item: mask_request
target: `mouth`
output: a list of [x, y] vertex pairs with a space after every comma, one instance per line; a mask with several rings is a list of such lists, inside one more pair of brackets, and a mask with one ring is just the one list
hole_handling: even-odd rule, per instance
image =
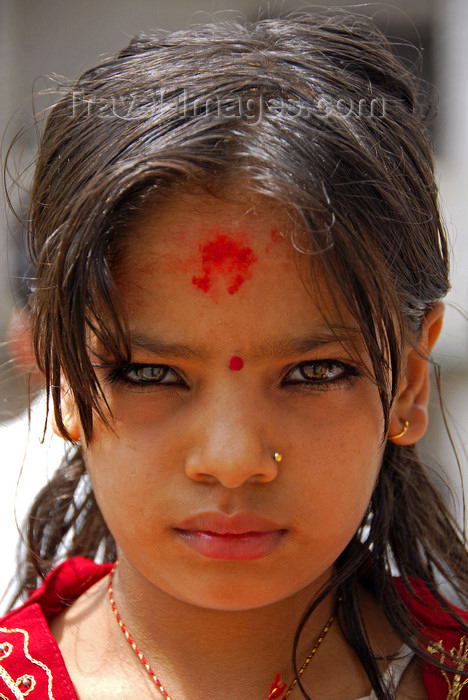
[[201, 555], [211, 559], [226, 561], [247, 561], [263, 558], [274, 552], [281, 544], [287, 534], [288, 530], [269, 520], [259, 516], [241, 513], [230, 516], [217, 512], [200, 514], [187, 519], [173, 529], [177, 536], [187, 545]]

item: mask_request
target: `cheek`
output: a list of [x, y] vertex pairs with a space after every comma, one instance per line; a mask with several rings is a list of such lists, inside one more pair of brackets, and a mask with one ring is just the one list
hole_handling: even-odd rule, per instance
[[[339, 537], [350, 538], [360, 523], [365, 513], [377, 479], [382, 459], [384, 447], [381, 440], [381, 409], [378, 401], [368, 402], [360, 401], [341, 404], [331, 399], [326, 411], [322, 401], [321, 409], [302, 424], [296, 422], [296, 436], [289, 449], [296, 450], [294, 460], [297, 465], [297, 472], [293, 483], [298, 499], [301, 489], [303, 508], [296, 517], [312, 518], [316, 527], [316, 536], [326, 539], [336, 533]], [[315, 426], [311, 432], [309, 425]]]
[[331, 567], [356, 533], [364, 518], [377, 478], [381, 461], [381, 457], [378, 451], [348, 449], [336, 450], [323, 445], [315, 445], [315, 454], [310, 460], [308, 473], [301, 478], [296, 479], [295, 493], [289, 497], [297, 503], [294, 512], [294, 525], [298, 534], [298, 545], [304, 567], [310, 566], [310, 577], [319, 576], [324, 569]]
[[168, 459], [166, 442], [153, 433], [136, 429], [137, 421], [130, 437], [117, 420], [113, 425], [115, 433], [101, 425], [96, 427], [92, 440], [83, 455], [99, 507], [112, 532], [118, 537], [118, 533], [124, 528], [126, 536], [134, 537], [139, 527], [138, 523], [154, 516], [159, 491], [158, 486], [166, 480], [171, 470]]

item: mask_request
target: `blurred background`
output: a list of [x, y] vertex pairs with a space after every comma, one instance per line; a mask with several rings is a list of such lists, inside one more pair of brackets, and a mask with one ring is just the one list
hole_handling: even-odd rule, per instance
[[[373, 17], [394, 42], [397, 49], [428, 82], [438, 110], [437, 120], [431, 125], [443, 209], [452, 241], [453, 289], [449, 296], [445, 329], [435, 357], [442, 367], [442, 390], [453, 439], [468, 481], [466, 453], [468, 426], [468, 215], [468, 92], [466, 85], [468, 74], [468, 2], [464, 0], [393, 0], [376, 3], [322, 2], [319, 6], [344, 6]], [[249, 21], [306, 6], [305, 2], [242, 0], [0, 0], [0, 129], [3, 137], [2, 160], [13, 136], [32, 118], [32, 95], [51, 85], [43, 77], [53, 75], [73, 79], [95, 63], [99, 56], [115, 53], [138, 31], [156, 28], [173, 29], [217, 16], [239, 15]], [[0, 341], [0, 387], [0, 480], [3, 503], [0, 529], [3, 535], [14, 528], [11, 513], [15, 501], [19, 521], [37, 485], [45, 479], [45, 447], [38, 444], [44, 417], [40, 412], [37, 425], [30, 428], [21, 413], [27, 405], [27, 383], [14, 367], [12, 356], [27, 364], [28, 360], [21, 348], [21, 328], [9, 332], [11, 342], [6, 342], [8, 325], [14, 305], [21, 306], [23, 290], [19, 281], [27, 272], [20, 263], [21, 228], [7, 210], [5, 197], [2, 193], [0, 235]], [[445, 430], [437, 393], [433, 390], [431, 406], [431, 427], [421, 449], [430, 464], [441, 464], [458, 497], [457, 516], [461, 513], [461, 485], [455, 457]], [[36, 144], [35, 131], [31, 128], [29, 137], [22, 141], [22, 165], [33, 160]], [[24, 469], [21, 485], [22, 501], [15, 500], [18, 476], [23, 465]], [[36, 452], [28, 467], [27, 451], [33, 441]], [[22, 202], [14, 194], [14, 206], [21, 208]], [[36, 101], [37, 110], [44, 106], [41, 98]], [[55, 452], [51, 460], [55, 467], [57, 457]]]

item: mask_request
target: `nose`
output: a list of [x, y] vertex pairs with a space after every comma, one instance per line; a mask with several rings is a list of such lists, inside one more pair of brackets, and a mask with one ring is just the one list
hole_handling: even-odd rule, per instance
[[207, 483], [220, 483], [226, 488], [237, 488], [246, 482], [257, 483], [267, 483], [272, 481], [278, 476], [279, 464], [275, 459], [275, 449], [271, 448], [262, 425], [262, 415], [259, 410], [249, 411], [245, 404], [234, 410], [232, 404], [226, 412], [218, 405], [215, 415], [209, 411], [201, 421], [195, 443], [186, 456], [185, 469], [187, 475], [190, 479]]

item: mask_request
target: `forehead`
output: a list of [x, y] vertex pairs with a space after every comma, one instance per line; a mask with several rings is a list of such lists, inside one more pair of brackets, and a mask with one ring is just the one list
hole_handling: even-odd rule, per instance
[[[211, 195], [204, 191], [175, 191], [162, 201], [148, 204], [135, 220], [129, 232], [128, 239], [133, 246], [137, 241], [154, 249], [157, 247], [161, 254], [167, 252], [176, 253], [179, 258], [188, 250], [198, 247], [201, 242], [200, 238], [212, 231], [242, 235], [249, 234], [259, 242], [263, 234], [272, 239], [271, 233], [274, 228], [279, 238], [287, 239], [295, 226], [292, 214], [278, 203], [245, 190], [237, 191], [230, 189], [217, 196]], [[131, 247], [126, 246], [127, 253], [131, 252]]]
[[292, 214], [274, 202], [248, 193], [234, 193], [230, 191], [227, 196], [217, 197], [203, 193], [178, 192], [173, 194], [163, 202], [148, 206], [133, 223], [119, 251], [116, 272], [121, 279], [131, 274], [143, 277], [168, 274], [190, 276], [192, 286], [213, 300], [218, 300], [224, 291], [229, 295], [235, 295], [263, 269], [274, 266], [276, 274], [284, 273], [297, 275], [297, 266], [308, 264], [294, 249], [290, 241], [294, 226]]
[[121, 252], [115, 278], [132, 327], [153, 325], [157, 331], [174, 337], [178, 330], [191, 337], [214, 328], [238, 345], [243, 334], [242, 346], [248, 345], [247, 336], [274, 337], [276, 330], [302, 335], [307, 326], [357, 327], [342, 310], [322, 278], [313, 257], [297, 252], [290, 239], [306, 235], [289, 211], [271, 200], [244, 193], [229, 192], [229, 196], [221, 197], [191, 193], [173, 193], [163, 204], [155, 203], [142, 212], [129, 231]]

